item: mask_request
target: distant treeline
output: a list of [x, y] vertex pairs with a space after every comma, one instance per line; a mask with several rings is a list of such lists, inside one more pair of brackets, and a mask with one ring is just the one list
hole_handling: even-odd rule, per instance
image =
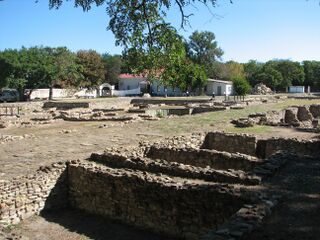
[[[8, 49], [0, 52], [0, 88], [14, 88], [22, 91], [27, 88], [38, 88], [61, 87], [71, 88], [84, 87], [94, 87], [99, 85], [104, 82], [108, 82], [112, 84], [117, 84], [117, 79], [119, 74], [125, 72], [130, 72], [130, 68], [123, 57], [119, 55], [100, 54], [93, 50], [81, 50], [75, 53], [69, 50], [65, 47], [52, 48], [48, 47], [37, 47], [23, 48], [19, 50], [13, 49]], [[218, 61], [214, 61], [208, 64], [203, 61], [207, 77], [211, 78], [227, 80], [246, 80], [252, 86], [262, 82], [274, 90], [285, 90], [286, 87], [293, 85], [298, 85], [311, 86], [313, 90], [320, 87], [320, 61], [304, 61], [301, 63], [288, 60], [274, 60], [262, 63], [253, 60], [246, 63], [238, 63], [234, 61], [223, 63]]]

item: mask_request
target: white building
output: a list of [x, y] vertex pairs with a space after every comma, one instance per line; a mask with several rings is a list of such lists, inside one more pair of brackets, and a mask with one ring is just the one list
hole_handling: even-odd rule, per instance
[[305, 87], [303, 86], [289, 86], [288, 91], [290, 93], [304, 93], [305, 91]]
[[146, 83], [147, 82], [147, 78], [139, 75], [125, 74], [120, 74], [119, 76], [119, 80], [118, 85], [119, 89], [117, 90], [130, 90], [139, 88], [143, 87]]
[[208, 79], [207, 85], [206, 85], [205, 89], [205, 93], [208, 95], [212, 95], [213, 93], [217, 96], [227, 95], [228, 96], [233, 94], [233, 83], [232, 81], [228, 81], [212, 79]]

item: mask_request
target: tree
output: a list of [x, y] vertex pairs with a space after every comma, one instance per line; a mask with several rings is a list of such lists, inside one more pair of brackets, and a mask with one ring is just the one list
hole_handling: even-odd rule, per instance
[[205, 66], [209, 65], [213, 63], [222, 57], [223, 53], [222, 49], [218, 47], [218, 43], [215, 39], [215, 37], [214, 33], [208, 31], [200, 32], [196, 31], [192, 33], [193, 34], [189, 37], [189, 41], [187, 44], [188, 52], [189, 56], [194, 62]]
[[248, 82], [245, 78], [237, 77], [233, 79], [233, 84], [235, 93], [240, 96], [243, 96], [249, 93], [251, 88], [249, 83]]
[[172, 76], [178, 66], [182, 66], [182, 65], [186, 58], [185, 48], [181, 36], [178, 35], [176, 30], [169, 25], [163, 22], [154, 21], [150, 26], [150, 30], [154, 38], [150, 41], [139, 34], [132, 40], [130, 40], [131, 47], [126, 49], [124, 52], [124, 56], [125, 60], [130, 67], [133, 73], [146, 75], [151, 81], [159, 81], [163, 85], [170, 85], [172, 80]]
[[318, 61], [305, 61], [304, 60], [303, 65], [305, 76], [305, 83], [304, 81], [305, 86], [318, 87], [320, 87], [320, 62]]
[[115, 85], [118, 83], [118, 79], [120, 72], [121, 74], [122, 66], [122, 59], [120, 55], [116, 55], [104, 54], [102, 57], [104, 63], [105, 69], [105, 78], [107, 82], [113, 85]]
[[264, 65], [263, 63], [260, 63], [255, 60], [250, 60], [249, 62], [244, 64], [244, 70], [246, 79], [248, 80], [251, 86], [254, 86], [260, 82], [260, 81], [261, 80], [257, 79], [257, 75], [260, 74]]
[[[116, 40], [116, 45], [120, 45], [124, 47], [124, 55], [133, 73], [142, 73], [146, 74], [153, 79], [157, 78], [164, 86], [170, 80], [167, 76], [171, 75], [165, 71], [172, 72], [173, 67], [182, 63], [186, 56], [184, 45], [181, 38], [173, 27], [165, 21], [167, 12], [172, 8], [175, 2], [181, 14], [181, 23], [184, 27], [188, 19], [188, 14], [185, 14], [185, 8], [195, 3], [216, 6], [216, 0], [208, 0], [204, 1], [200, 0], [175, 0], [171, 1], [167, 0], [75, 0], [75, 5], [82, 7], [86, 12], [90, 9], [92, 4], [101, 5], [106, 4], [107, 8], [107, 12], [110, 18], [108, 28], [114, 33]], [[64, 0], [49, 0], [50, 8], [59, 8]]]
[[105, 79], [104, 72], [105, 74], [104, 67], [104, 63], [103, 63], [101, 55], [96, 52], [97, 51], [91, 50], [81, 50], [77, 52], [76, 57], [76, 63], [80, 65], [80, 71], [84, 79], [82, 83], [84, 86], [89, 87], [97, 86], [101, 84], [104, 80]]
[[304, 83], [304, 77], [305, 77], [304, 73], [303, 68], [299, 62], [294, 62], [287, 60], [281, 60], [277, 61], [272, 61], [265, 63], [269, 65], [270, 65], [275, 69], [280, 72], [282, 76], [282, 80], [279, 85], [280, 88], [284, 89], [292, 85], [303, 85]]
[[77, 64], [76, 62], [77, 58], [76, 55], [65, 47], [60, 47], [56, 48], [52, 48], [50, 52], [52, 56], [53, 60], [52, 73], [53, 74], [52, 79], [53, 77], [52, 85], [54, 85], [62, 87], [76, 87], [80, 86], [82, 81], [83, 81], [83, 77], [81, 73], [81, 65]]
[[279, 85], [283, 82], [283, 78], [280, 72], [271, 67], [272, 66], [265, 65], [261, 71], [260, 73], [256, 74], [255, 79], [257, 83], [263, 83], [274, 90], [276, 90]]
[[[181, 16], [181, 26], [184, 27], [188, 22], [189, 17], [193, 15], [185, 12], [185, 9], [196, 4], [201, 4], [205, 5], [209, 7], [211, 6], [213, 7], [217, 5], [217, 0], [74, 0], [75, 6], [78, 7], [82, 7], [84, 11], [90, 10], [92, 5], [101, 6], [106, 4], [107, 8], [107, 12], [110, 18], [109, 27], [112, 28], [112, 24], [118, 21], [118, 19], [128, 15], [128, 19], [124, 20], [127, 24], [122, 26], [129, 31], [129, 26], [140, 28], [141, 24], [147, 24], [148, 20], [146, 19], [156, 15], [161, 17], [165, 17], [168, 11], [175, 6], [177, 7], [180, 12]], [[49, 8], [59, 8], [63, 4], [63, 0], [49, 0]], [[140, 16], [144, 16], [145, 20], [142, 22]], [[138, 19], [136, 27], [134, 24], [134, 20], [136, 20]]]
[[243, 78], [245, 77], [244, 67], [243, 64], [238, 63], [234, 61], [229, 61], [224, 64], [223, 65], [221, 71], [221, 79], [230, 80], [230, 79]]
[[186, 91], [190, 91], [201, 90], [204, 85], [206, 84], [207, 80], [207, 78], [205, 70], [203, 66], [194, 63], [188, 59], [185, 59], [182, 65], [176, 65], [173, 72], [170, 72], [171, 74], [169, 78], [170, 79], [169, 84], [169, 86], [174, 87], [179, 87], [181, 90]]

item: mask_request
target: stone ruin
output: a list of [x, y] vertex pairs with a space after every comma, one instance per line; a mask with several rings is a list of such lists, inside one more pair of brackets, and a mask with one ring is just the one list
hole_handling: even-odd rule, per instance
[[[83, 211], [165, 236], [183, 239], [243, 239], [263, 223], [264, 217], [270, 214], [273, 208], [281, 198], [281, 194], [266, 190], [262, 187], [286, 164], [295, 158], [310, 156], [315, 156], [320, 153], [320, 141], [299, 141], [295, 139], [284, 139], [280, 138], [260, 139], [252, 135], [234, 134], [219, 132], [211, 132], [206, 134], [195, 134], [190, 137], [176, 137], [152, 144], [141, 143], [139, 148], [111, 148], [102, 153], [93, 153], [89, 159], [57, 163], [41, 168], [33, 175], [0, 182], [0, 225], [15, 224], [43, 211], [55, 211], [67, 208], [77, 209]], [[0, 229], [0, 239], [13, 239], [16, 237], [8, 236]]]
[[258, 83], [260, 84], [256, 84], [253, 89], [252, 88], [251, 94], [258, 95], [266, 95], [273, 94], [273, 91], [265, 85], [262, 83]]
[[255, 125], [255, 124], [259, 125], [280, 126], [289, 126], [301, 129], [309, 130], [313, 130], [317, 131], [319, 127], [320, 111], [320, 105], [314, 104], [309, 106], [308, 105], [304, 106], [293, 106], [280, 111], [272, 111], [265, 113], [260, 113], [250, 114], [248, 117], [230, 121], [238, 127], [251, 127]]

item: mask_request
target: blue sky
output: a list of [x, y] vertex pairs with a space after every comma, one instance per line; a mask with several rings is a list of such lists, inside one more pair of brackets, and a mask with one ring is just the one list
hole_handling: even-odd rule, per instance
[[[214, 32], [220, 47], [224, 50], [223, 61], [233, 60], [243, 62], [253, 59], [264, 61], [272, 59], [289, 59], [297, 61], [308, 60], [320, 60], [320, 9], [319, 0], [233, 0], [233, 5], [227, 0], [219, 0], [219, 6], [213, 9], [211, 13], [204, 7], [191, 7], [186, 10], [195, 14], [190, 18], [191, 26], [184, 30], [180, 29], [180, 33], [187, 38], [195, 30], [202, 31], [206, 30]], [[79, 8], [74, 8], [72, 2], [67, 2], [58, 10], [48, 10], [48, 0], [39, 0], [37, 4], [34, 0], [5, 0], [0, 2], [0, 19], [1, 23], [0, 34], [0, 49], [28, 47], [39, 45], [55, 47], [60, 46], [65, 46], [74, 51], [81, 49], [94, 49], [101, 53], [108, 52], [112, 54], [121, 53], [121, 47], [115, 47], [113, 33], [107, 30], [108, 18], [104, 7], [95, 7], [88, 12], [84, 12]], [[169, 12], [168, 19], [174, 25], [179, 28], [180, 16], [176, 8]]]

